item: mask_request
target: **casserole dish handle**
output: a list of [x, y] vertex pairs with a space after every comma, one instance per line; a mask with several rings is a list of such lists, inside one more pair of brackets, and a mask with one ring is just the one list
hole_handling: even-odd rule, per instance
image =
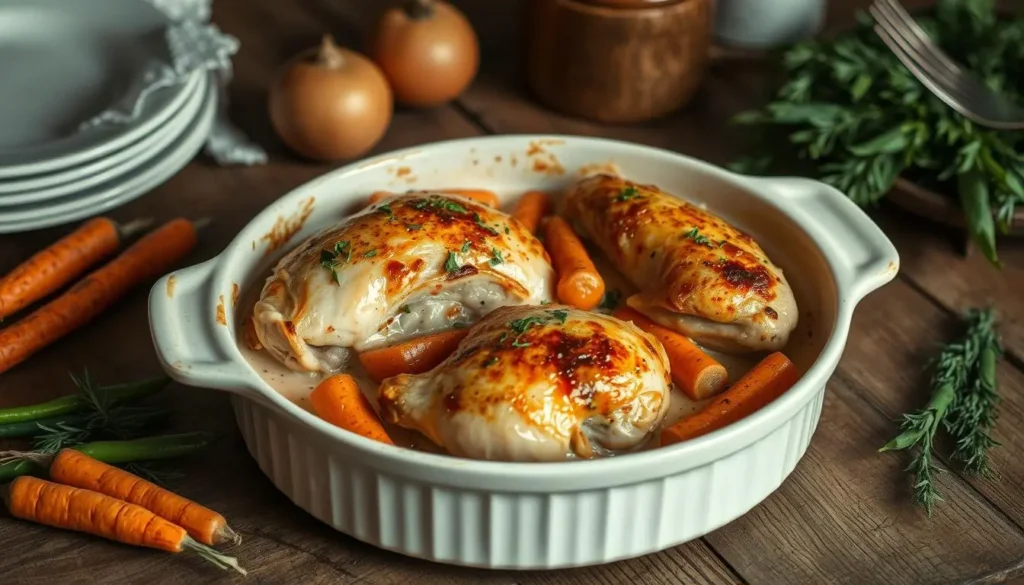
[[232, 318], [224, 296], [217, 297], [208, 288], [212, 286], [211, 275], [215, 267], [214, 259], [167, 275], [155, 284], [150, 293], [149, 306], [150, 327], [155, 349], [162, 366], [171, 378], [185, 385], [231, 391], [252, 398], [259, 398], [247, 382], [247, 374], [218, 342], [221, 337], [233, 338], [229, 329]]
[[856, 303], [868, 294], [893, 280], [898, 271], [900, 259], [897, 250], [885, 234], [865, 212], [840, 191], [822, 182], [801, 178], [760, 178], [755, 180], [760, 186], [765, 187], [787, 203], [786, 210], [820, 246], [834, 268], [840, 289], [848, 292], [846, 296], [851, 303]]

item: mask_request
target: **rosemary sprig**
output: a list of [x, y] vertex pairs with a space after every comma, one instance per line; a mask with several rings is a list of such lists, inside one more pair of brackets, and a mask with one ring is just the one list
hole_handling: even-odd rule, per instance
[[996, 416], [998, 397], [996, 390], [996, 363], [1002, 351], [995, 329], [995, 318], [993, 309], [968, 311], [967, 327], [963, 337], [945, 346], [937, 359], [931, 382], [932, 393], [929, 403], [923, 408], [903, 415], [899, 435], [882, 447], [879, 451], [918, 449], [907, 469], [915, 475], [914, 489], [916, 502], [923, 506], [930, 517], [933, 504], [942, 499], [934, 483], [934, 474], [942, 470], [934, 465], [933, 441], [940, 427], [944, 427], [957, 444], [952, 459], [963, 464], [965, 472], [989, 476], [988, 449], [999, 444], [990, 435]]
[[991, 431], [996, 419], [997, 408], [999, 399], [996, 386], [996, 367], [1003, 350], [994, 326], [994, 311], [988, 310], [969, 312], [970, 325], [966, 336], [967, 342], [975, 345], [972, 349], [977, 355], [974, 375], [955, 398], [950, 410], [950, 415], [945, 421], [945, 428], [957, 445], [952, 458], [961, 463], [965, 472], [984, 477], [992, 476], [987, 450], [1000, 444], [991, 437]]

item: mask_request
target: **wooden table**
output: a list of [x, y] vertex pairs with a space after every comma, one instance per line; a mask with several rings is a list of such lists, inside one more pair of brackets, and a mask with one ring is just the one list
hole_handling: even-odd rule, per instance
[[[997, 272], [978, 257], [960, 257], [954, 241], [932, 226], [884, 208], [874, 214], [901, 250], [902, 269], [896, 281], [868, 297], [857, 311], [846, 351], [828, 390], [820, 424], [809, 450], [785, 485], [747, 515], [703, 538], [656, 555], [589, 569], [518, 573], [463, 569], [422, 562], [372, 548], [317, 522], [278, 493], [248, 456], [236, 430], [225, 394], [172, 385], [157, 401], [172, 408], [175, 429], [217, 429], [225, 436], [211, 452], [179, 463], [186, 476], [170, 486], [225, 513], [245, 537], [234, 551], [250, 571], [250, 583], [509, 583], [929, 583], [995, 583], [1024, 574], [1024, 459], [1014, 456], [1024, 444], [1024, 296], [1024, 246], [1002, 243], [1005, 270]], [[216, 255], [252, 216], [288, 190], [332, 168], [300, 161], [285, 152], [272, 134], [266, 114], [266, 90], [275, 68], [296, 51], [313, 44], [326, 29], [349, 46], [360, 46], [376, 3], [354, 0], [217, 0], [213, 20], [242, 41], [232, 92], [231, 114], [242, 127], [271, 151], [271, 164], [250, 168], [219, 168], [202, 157], [154, 192], [112, 214], [116, 217], [214, 216], [189, 264]], [[548, 132], [608, 136], [664, 147], [723, 165], [736, 153], [741, 137], [725, 120], [764, 97], [763, 63], [719, 61], [693, 105], [666, 119], [640, 125], [607, 127], [567, 118], [541, 108], [528, 97], [519, 80], [519, 1], [465, 0], [461, 3], [477, 28], [483, 44], [483, 67], [477, 80], [458, 102], [430, 111], [399, 111], [377, 152], [439, 140], [489, 133]], [[1003, 405], [995, 436], [1003, 445], [993, 452], [998, 481], [976, 480], [951, 471], [937, 479], [945, 498], [930, 519], [911, 503], [905, 454], [878, 454], [875, 450], [893, 436], [899, 414], [926, 402], [928, 372], [923, 368], [939, 343], [955, 333], [961, 310], [994, 301], [1000, 309], [1008, 358], [999, 368]], [[2, 583], [242, 583], [241, 577], [216, 571], [199, 560], [136, 549], [0, 517], [0, 574]], [[95, 323], [71, 335], [0, 378], [0, 406], [31, 403], [72, 391], [67, 372], [87, 368], [99, 381], [131, 380], [160, 373], [147, 329], [147, 290], [139, 290]], [[0, 239], [0, 270], [5, 270], [66, 231], [59, 228]], [[847, 25], [859, 2], [832, 1], [828, 25], [833, 29]]]

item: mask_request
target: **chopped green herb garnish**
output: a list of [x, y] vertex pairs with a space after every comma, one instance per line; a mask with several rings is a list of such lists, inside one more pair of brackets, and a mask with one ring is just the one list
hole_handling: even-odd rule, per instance
[[489, 367], [497, 363], [498, 363], [499, 359], [497, 356], [492, 356], [481, 365], [484, 367]]
[[411, 311], [408, 305], [404, 305], [400, 308], [400, 312], [408, 314], [412, 312]]
[[363, 256], [365, 258], [370, 258], [375, 257], [378, 253], [376, 249], [372, 249], [364, 253]]
[[710, 240], [705, 236], [700, 233], [696, 226], [689, 231], [684, 234], [685, 237], [692, 240], [698, 244], [707, 246], [712, 247]]
[[383, 204], [377, 208], [377, 211], [384, 214], [390, 218], [394, 218], [393, 210], [389, 204]]
[[527, 331], [530, 327], [544, 323], [544, 318], [539, 316], [531, 316], [514, 320], [509, 322], [508, 325], [511, 329], [519, 335], [521, 335]]
[[335, 268], [342, 262], [347, 262], [351, 260], [351, 250], [349, 241], [341, 241], [335, 243], [333, 250], [322, 250], [320, 257], [320, 265], [331, 271], [336, 281], [340, 285], [340, 278]]
[[622, 189], [616, 198], [616, 201], [623, 202], [633, 199], [641, 197], [638, 192], [634, 187], [627, 187]]
[[486, 231], [493, 235], [498, 235], [498, 231], [491, 227], [486, 225], [478, 213], [474, 213], [473, 216], [474, 222]]
[[503, 256], [501, 251], [496, 248], [492, 248], [492, 257], [489, 263], [491, 266], [495, 266], [504, 262]]
[[529, 347], [531, 344], [528, 342], [521, 342], [517, 339], [512, 341], [512, 347], [516, 348], [520, 348]]
[[547, 300], [543, 300], [540, 304], [541, 306], [548, 305], [552, 304], [552, 302]]
[[461, 248], [460, 253], [465, 253], [469, 251], [471, 246], [471, 244], [468, 240], [466, 241], [465, 241]]
[[410, 231], [417, 231], [423, 228], [422, 224], [414, 224], [408, 223], [404, 226]]
[[498, 341], [499, 345], [503, 343], [508, 339], [509, 333], [507, 332], [502, 332], [502, 333]]
[[510, 228], [507, 226], [505, 226], [504, 231], [504, 232], [507, 236], [510, 232]]
[[411, 204], [412, 207], [418, 210], [422, 210], [428, 207], [441, 210], [445, 210], [454, 213], [458, 213], [462, 214], [467, 213], [467, 210], [460, 204], [450, 200], [438, 197], [422, 200]]
[[719, 248], [724, 247], [724, 246], [727, 242], [726, 240], [722, 240], [718, 242], [718, 246]]
[[566, 322], [568, 315], [568, 311], [560, 309], [558, 310], [554, 310], [550, 312], [555, 318], [559, 320], [560, 324], [564, 324]]
[[444, 265], [445, 271], [449, 273], [456, 272], [460, 267], [459, 260], [456, 253], [450, 251], [448, 256]]
[[614, 311], [619, 305], [621, 301], [621, 293], [618, 291], [613, 289], [611, 290], [607, 290], [602, 300], [599, 308], [608, 311]]

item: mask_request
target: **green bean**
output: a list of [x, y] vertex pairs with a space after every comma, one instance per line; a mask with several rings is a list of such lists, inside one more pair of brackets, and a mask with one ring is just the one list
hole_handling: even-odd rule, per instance
[[159, 436], [125, 441], [99, 441], [78, 445], [73, 448], [94, 458], [112, 464], [126, 463], [137, 461], [173, 458], [197, 452], [206, 448], [215, 441], [215, 434], [206, 432], [193, 432], [180, 434]]
[[[86, 443], [71, 447], [96, 459], [112, 465], [141, 461], [174, 458], [194, 453], [205, 449], [215, 441], [216, 437], [212, 432], [192, 432], [123, 441], [101, 441]], [[20, 455], [15, 452], [7, 452], [12, 459], [0, 465], [0, 482], [10, 481], [21, 475], [40, 474], [44, 471], [52, 458], [52, 454], [30, 452]]]
[[[83, 392], [72, 395], [66, 396], [44, 403], [0, 410], [0, 424], [10, 424], [49, 418], [82, 410], [90, 404], [88, 396]], [[161, 377], [139, 382], [99, 388], [94, 391], [98, 398], [114, 403], [136, 400], [156, 393], [166, 386], [171, 380], [166, 377]]]

